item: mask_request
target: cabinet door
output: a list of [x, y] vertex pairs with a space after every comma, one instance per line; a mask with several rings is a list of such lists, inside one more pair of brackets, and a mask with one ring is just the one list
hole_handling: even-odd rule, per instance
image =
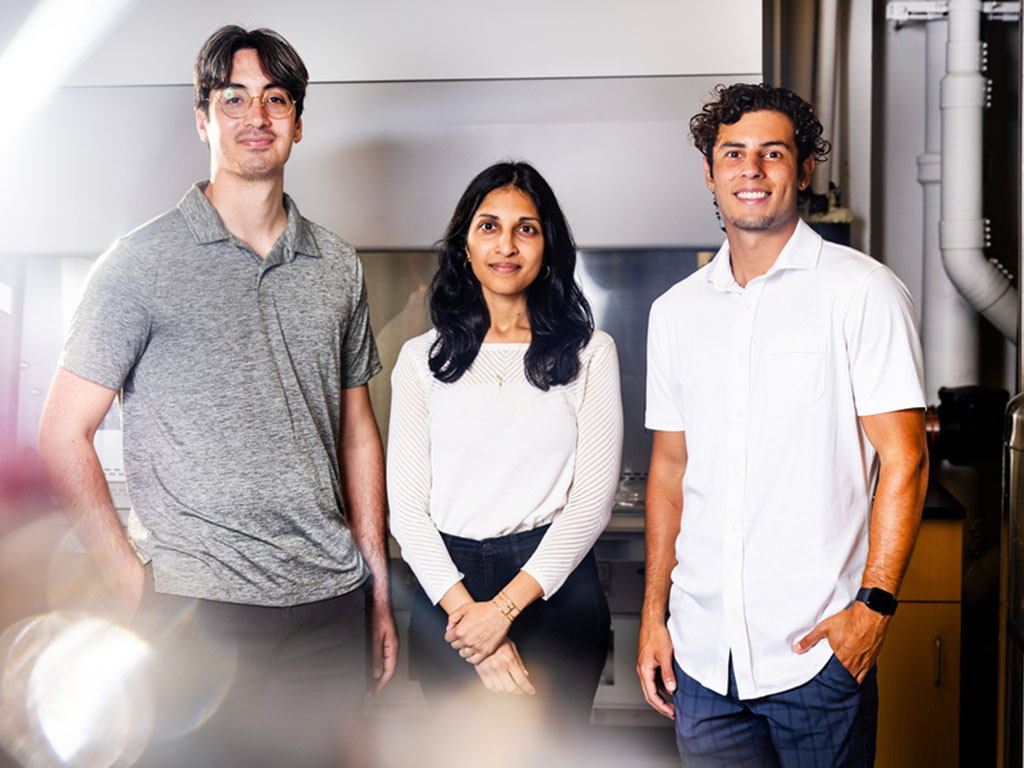
[[962, 520], [926, 519], [922, 523], [910, 562], [899, 593], [901, 604], [905, 601], [931, 601], [960, 602], [962, 587], [961, 569], [962, 551]]
[[901, 602], [889, 629], [878, 664], [879, 698], [879, 718], [876, 768], [955, 768], [958, 763], [958, 749], [960, 641], [960, 603], [925, 603]]

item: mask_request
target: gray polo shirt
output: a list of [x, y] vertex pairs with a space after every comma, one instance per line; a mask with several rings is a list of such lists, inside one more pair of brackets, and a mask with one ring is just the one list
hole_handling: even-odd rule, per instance
[[177, 207], [118, 240], [94, 265], [83, 299], [75, 313], [59, 366], [122, 394], [125, 466], [133, 513], [144, 529], [131, 535], [142, 556], [152, 560], [156, 587], [160, 592], [254, 605], [284, 606], [324, 599], [350, 591], [367, 579], [368, 571], [344, 522], [337, 452], [341, 389], [363, 385], [381, 369], [371, 330], [361, 264], [353, 248], [303, 216], [286, 195], [287, 227], [264, 260], [226, 230], [199, 183], [191, 188]]

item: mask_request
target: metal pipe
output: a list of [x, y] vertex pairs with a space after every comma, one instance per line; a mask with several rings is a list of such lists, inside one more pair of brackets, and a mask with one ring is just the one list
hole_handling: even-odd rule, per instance
[[816, 165], [812, 173], [811, 188], [815, 194], [826, 195], [829, 191], [829, 182], [835, 169], [839, 169], [841, 150], [839, 136], [834, 132], [836, 107], [838, 16], [838, 0], [819, 0], [817, 10], [817, 53], [815, 65], [815, 82], [814, 95], [816, 112], [823, 125], [825, 135], [831, 138], [833, 143], [832, 162]]
[[929, 402], [937, 401], [939, 387], [973, 384], [979, 380], [978, 365], [978, 314], [954, 285], [945, 269], [939, 243], [939, 233], [942, 204], [940, 183], [942, 179], [942, 112], [940, 108], [940, 85], [945, 69], [945, 51], [948, 34], [948, 20], [939, 19], [926, 22], [925, 152], [917, 158], [918, 179], [923, 189], [923, 287], [921, 301], [926, 394]]
[[1019, 297], [1002, 271], [986, 259], [983, 250], [988, 243], [988, 223], [982, 216], [982, 115], [988, 96], [988, 82], [982, 75], [982, 46], [980, 35], [981, 0], [948, 0], [948, 39], [946, 47], [946, 73], [941, 82], [942, 139], [941, 162], [942, 171], [941, 198], [942, 219], [940, 223], [939, 238], [943, 264], [951, 281], [965, 298], [1006, 336], [1016, 342]]

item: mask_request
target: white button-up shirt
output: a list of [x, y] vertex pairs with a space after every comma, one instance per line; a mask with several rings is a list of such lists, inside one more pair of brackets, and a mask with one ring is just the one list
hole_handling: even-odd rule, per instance
[[646, 427], [655, 431], [685, 431], [689, 458], [683, 481], [683, 510], [672, 577], [669, 626], [676, 659], [685, 672], [709, 689], [725, 694], [731, 654], [740, 698], [754, 698], [794, 688], [811, 679], [827, 662], [832, 652], [825, 640], [801, 656], [791, 646], [824, 618], [847, 608], [853, 601], [866, 564], [871, 496], [877, 475], [877, 457], [858, 420], [862, 416], [924, 406], [922, 360], [911, 297], [889, 269], [860, 252], [824, 241], [802, 221], [769, 271], [741, 288], [733, 277], [727, 242], [708, 266], [668, 290], [652, 306], [649, 325]]

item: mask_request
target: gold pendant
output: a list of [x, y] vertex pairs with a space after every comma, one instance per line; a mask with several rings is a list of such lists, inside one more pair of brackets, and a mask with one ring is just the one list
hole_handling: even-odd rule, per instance
[[501, 390], [503, 386], [503, 377], [499, 374], [495, 374], [499, 384], [499, 390]]

